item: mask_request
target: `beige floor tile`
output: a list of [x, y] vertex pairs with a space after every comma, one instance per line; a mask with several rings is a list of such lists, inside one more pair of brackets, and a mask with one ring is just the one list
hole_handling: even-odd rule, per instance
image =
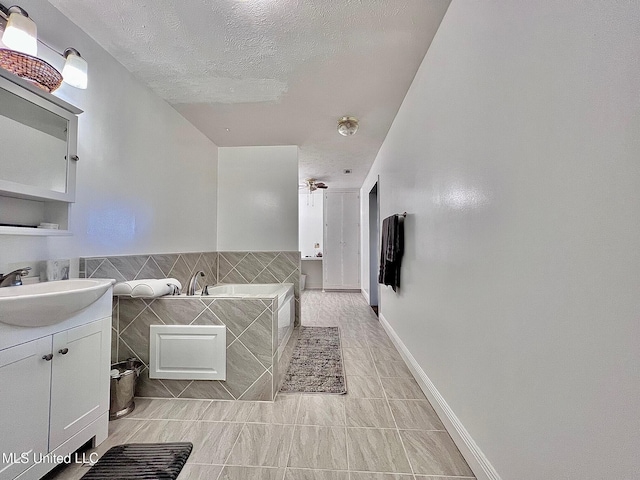
[[352, 360], [358, 360], [366, 362], [373, 359], [371, 352], [369, 348], [349, 348], [343, 347], [343, 355], [345, 360], [351, 359]]
[[206, 465], [186, 464], [180, 473], [177, 480], [216, 480], [223, 467], [219, 465]]
[[475, 480], [476, 477], [470, 476], [433, 476], [415, 475], [415, 479], [418, 480]]
[[335, 470], [347, 470], [346, 441], [345, 427], [300, 426], [296, 426], [289, 458], [288, 467]]
[[212, 464], [218, 465], [224, 463], [237, 439], [242, 428], [242, 424], [237, 423], [211, 422], [191, 422], [190, 428], [184, 434], [181, 441], [189, 441], [194, 444], [194, 448], [188, 461], [189, 463]]
[[276, 425], [247, 423], [244, 427], [226, 463], [231, 465], [252, 466], [285, 467], [290, 446], [294, 427], [290, 425]]
[[433, 430], [445, 430], [444, 426], [440, 420], [437, 414], [429, 402], [425, 400], [389, 400], [390, 407], [398, 427], [400, 429]]
[[179, 420], [196, 420], [200, 418], [209, 405], [209, 400], [156, 399], [141, 398], [135, 398], [136, 408], [127, 418], [132, 419], [137, 418], [146, 419]]
[[377, 348], [381, 347], [392, 348], [396, 348], [392, 341], [385, 332], [374, 332], [372, 333], [368, 333], [366, 337], [368, 344], [371, 348]]
[[344, 367], [346, 375], [367, 376], [373, 376], [377, 375], [375, 367], [373, 360], [368, 359], [350, 358], [344, 358]]
[[387, 403], [387, 399], [369, 399], [347, 398], [345, 403], [346, 421], [348, 427], [367, 427], [390, 428], [395, 428], [395, 422]]
[[80, 480], [88, 471], [89, 467], [84, 466], [81, 464], [72, 463], [67, 465], [61, 465], [57, 467], [46, 475], [42, 480]]
[[127, 443], [128, 439], [141, 427], [145, 424], [146, 420], [136, 420], [125, 418], [120, 419], [109, 422], [108, 433], [108, 438], [101, 444], [95, 448], [90, 450], [89, 452], [97, 452], [100, 457], [112, 447], [120, 444]]
[[245, 422], [254, 408], [257, 402], [238, 401], [215, 401], [214, 399], [203, 413], [199, 420], [206, 421], [244, 422]]
[[388, 360], [384, 361], [374, 361], [379, 377], [398, 377], [413, 378], [412, 374], [406, 364], [402, 361], [393, 361]]
[[150, 443], [173, 442], [178, 442], [183, 441], [185, 435], [196, 423], [189, 421], [159, 420], [148, 420], [140, 423], [142, 424], [131, 436], [127, 438], [126, 443]]
[[379, 347], [372, 349], [372, 353], [374, 360], [379, 362], [390, 361], [403, 361], [402, 357], [395, 347], [394, 348], [390, 348], [379, 346]]
[[406, 456], [397, 430], [388, 430], [368, 428], [347, 428], [347, 444], [350, 470], [378, 472], [411, 473], [411, 469]]
[[353, 397], [360, 398], [385, 398], [384, 392], [381, 384], [377, 376], [347, 376], [347, 398]]
[[395, 474], [372, 473], [370, 472], [350, 472], [350, 480], [413, 480], [413, 475]]
[[369, 345], [367, 341], [366, 337], [357, 333], [347, 332], [341, 335], [341, 343], [343, 348], [367, 348]]
[[343, 471], [319, 470], [307, 470], [287, 468], [284, 480], [349, 480], [349, 472]]
[[298, 406], [301, 396], [293, 394], [289, 395], [279, 394], [274, 402], [257, 402], [247, 419], [248, 422], [279, 424], [294, 424], [297, 416]]
[[[284, 468], [255, 467], [233, 466], [225, 466], [218, 480], [282, 480], [284, 473]], [[215, 480], [215, 477], [214, 477], [209, 480]]]
[[401, 434], [405, 447], [415, 473], [424, 474], [452, 476], [472, 476], [473, 474], [462, 456], [449, 436], [447, 432], [431, 431], [414, 431], [402, 430]]
[[345, 425], [345, 420], [344, 397], [332, 395], [303, 395], [301, 398], [296, 423], [302, 425], [308, 425], [341, 426]]
[[426, 398], [424, 394], [414, 379], [410, 378], [389, 377], [390, 378], [381, 378], [382, 385], [386, 394], [389, 399], [414, 399], [425, 400]]

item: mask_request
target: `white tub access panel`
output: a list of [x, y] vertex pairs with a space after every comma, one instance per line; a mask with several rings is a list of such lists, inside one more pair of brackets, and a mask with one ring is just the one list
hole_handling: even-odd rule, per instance
[[226, 326], [210, 325], [150, 325], [150, 354], [149, 377], [155, 379], [206, 380], [226, 380]]

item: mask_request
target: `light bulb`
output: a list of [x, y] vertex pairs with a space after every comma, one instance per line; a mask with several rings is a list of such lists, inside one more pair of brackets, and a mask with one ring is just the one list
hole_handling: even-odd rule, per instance
[[88, 63], [83, 59], [78, 51], [72, 48], [67, 48], [64, 53], [66, 60], [62, 72], [64, 82], [74, 87], [81, 89], [86, 89], [88, 82]]
[[33, 56], [37, 56], [37, 25], [28, 16], [27, 12], [18, 6], [13, 6], [8, 9], [9, 15], [6, 27], [2, 37], [2, 42], [10, 49]]

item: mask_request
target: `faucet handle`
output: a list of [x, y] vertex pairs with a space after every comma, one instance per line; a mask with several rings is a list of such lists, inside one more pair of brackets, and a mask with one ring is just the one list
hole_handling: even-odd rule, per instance
[[24, 267], [15, 270], [6, 274], [0, 274], [0, 287], [11, 286], [18, 286], [22, 285], [22, 276], [27, 276], [32, 267]]

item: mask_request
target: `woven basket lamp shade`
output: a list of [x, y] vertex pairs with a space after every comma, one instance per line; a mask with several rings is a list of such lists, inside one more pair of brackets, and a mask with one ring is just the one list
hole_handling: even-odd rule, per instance
[[38, 87], [50, 93], [57, 89], [61, 85], [63, 78], [61, 74], [52, 66], [46, 62], [38, 58], [8, 49], [0, 49], [0, 67], [22, 78], [27, 80]]

